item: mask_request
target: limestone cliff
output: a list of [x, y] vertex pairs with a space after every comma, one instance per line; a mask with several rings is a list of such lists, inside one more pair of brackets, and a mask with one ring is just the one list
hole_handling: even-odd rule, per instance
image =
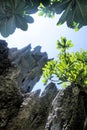
[[[9, 50], [5, 41], [1, 40], [0, 41], [0, 130], [87, 130], [87, 95], [86, 91], [84, 91], [78, 86], [73, 85], [73, 84], [65, 89], [59, 91], [54, 83], [50, 83], [45, 89], [41, 95], [40, 94], [40, 90], [37, 90], [33, 92], [31, 91], [35, 84], [39, 79], [42, 73], [42, 68], [47, 61], [48, 60], [47, 55], [48, 54], [40, 52], [41, 47], [40, 46], [36, 47], [32, 52], [30, 45], [20, 50], [19, 50], [15, 48]], [[34, 79], [37, 77], [36, 81]]]
[[11, 65], [11, 64], [8, 58], [8, 53], [9, 49], [7, 48], [7, 44], [4, 40], [0, 40], [0, 74], [1, 76], [4, 72], [5, 74], [7, 70]]
[[48, 61], [48, 57], [46, 52], [41, 52], [41, 46], [38, 46], [34, 48], [35, 49], [31, 51], [31, 46], [30, 44], [24, 48], [19, 50], [15, 48], [10, 49], [9, 52], [9, 59], [10, 59], [12, 63], [17, 65], [19, 74], [17, 75], [16, 80], [18, 84], [18, 85], [23, 93], [29, 92], [33, 89], [34, 85], [38, 82], [41, 77], [42, 72], [42, 68], [47, 61]]

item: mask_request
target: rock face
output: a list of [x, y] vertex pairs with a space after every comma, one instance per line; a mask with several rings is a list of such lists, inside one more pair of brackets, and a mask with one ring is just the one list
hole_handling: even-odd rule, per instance
[[9, 67], [11, 66], [10, 62], [8, 58], [8, 52], [9, 48], [8, 50], [6, 41], [2, 40], [0, 40], [0, 75], [1, 75], [6, 72]]
[[[0, 47], [0, 58], [5, 56], [0, 62], [1, 67], [0, 70], [0, 130], [87, 130], [87, 88], [82, 88], [77, 85], [73, 84], [65, 89], [63, 90], [57, 90], [57, 88], [53, 82], [48, 85], [40, 96], [40, 90], [36, 90], [35, 92], [31, 92], [31, 91], [33, 87], [31, 84], [31, 80], [35, 84], [39, 79], [40, 74], [41, 76], [42, 70], [37, 67], [43, 67], [44, 63], [46, 63], [48, 59], [46, 53], [41, 53], [40, 51], [40, 47], [35, 47], [37, 48], [32, 51], [31, 50], [30, 45], [21, 50], [17, 50], [16, 48], [10, 50], [9, 53], [9, 59], [8, 56], [8, 52], [7, 43], [4, 41], [0, 41], [1, 42]], [[34, 81], [35, 77], [34, 76], [38, 76], [38, 80]], [[27, 90], [29, 85], [31, 85], [31, 89]], [[34, 74], [33, 72], [34, 68], [35, 69]], [[33, 73], [33, 78], [31, 78]], [[32, 69], [32, 73], [30, 72]], [[29, 59], [30, 56], [30, 61]]]
[[0, 130], [3, 129], [4, 129], [4, 128], [7, 124], [9, 120], [14, 116], [12, 115], [16, 115], [23, 100], [23, 97], [15, 81], [12, 80], [11, 77], [13, 73], [11, 70], [14, 70], [9, 59], [8, 58], [8, 52], [7, 43], [5, 41], [1, 40], [0, 41]]
[[8, 123], [7, 127], [4, 129], [9, 130], [44, 130], [46, 122], [47, 117], [50, 109], [51, 103], [53, 99], [56, 95], [57, 93], [57, 89], [55, 85], [56, 84], [50, 83], [45, 90], [41, 96], [41, 97], [39, 96], [40, 92], [40, 90], [37, 90], [37, 91], [26, 94], [23, 102], [20, 107], [18, 115], [14, 118], [13, 119], [12, 121]]
[[20, 92], [18, 88], [16, 83], [7, 76], [7, 77], [0, 76], [0, 128], [4, 128], [7, 124], [9, 120], [17, 114], [20, 106], [23, 100], [22, 94]]
[[87, 116], [86, 110], [84, 108], [84, 103], [82, 95], [81, 96], [79, 88], [74, 86], [71, 86], [69, 87], [64, 90], [59, 91], [59, 92], [55, 98], [52, 103], [52, 109], [50, 113], [49, 114], [47, 124], [46, 122], [45, 130], [87, 130], [84, 127], [84, 122]]
[[31, 45], [29, 44], [28, 46], [20, 50], [15, 49], [17, 48], [10, 49], [9, 53], [9, 57], [11, 61], [17, 65], [19, 69], [19, 73], [16, 79], [17, 82], [19, 87], [20, 87], [22, 92], [24, 93], [29, 92], [33, 89], [34, 85], [38, 82], [41, 76], [42, 72], [42, 68], [44, 65], [48, 60], [47, 54], [44, 51], [42, 54], [41, 49], [41, 48], [42, 47], [38, 46], [36, 48], [35, 47], [33, 51], [31, 51]]

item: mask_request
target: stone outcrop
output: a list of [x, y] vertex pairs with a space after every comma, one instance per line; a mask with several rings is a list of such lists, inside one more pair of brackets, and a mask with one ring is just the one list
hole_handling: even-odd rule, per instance
[[8, 58], [8, 54], [9, 48], [8, 50], [6, 41], [2, 40], [0, 40], [0, 75], [3, 75], [1, 74], [6, 73], [7, 69], [11, 66], [10, 62]]
[[13, 80], [12, 79], [14, 72], [13, 69], [14, 71], [14, 67], [12, 67], [10, 60], [8, 58], [8, 52], [7, 43], [5, 41], [1, 40], [0, 41], [0, 130], [3, 129], [4, 129], [4, 128], [7, 124], [10, 119], [15, 115], [16, 115], [23, 100], [23, 97], [15, 81]]
[[[77, 87], [72, 85], [70, 86], [64, 90], [60, 90], [55, 98], [52, 103], [52, 109], [50, 113], [49, 114], [47, 122], [45, 128], [45, 130], [86, 130], [87, 127], [86, 125], [84, 129], [84, 121], [86, 120], [87, 116], [86, 109], [84, 109], [84, 103], [82, 93], [81, 95], [79, 87]], [[86, 124], [87, 125], [87, 121]], [[87, 94], [86, 95], [87, 97]]]
[[31, 46], [30, 44], [24, 48], [19, 50], [16, 48], [10, 49], [9, 52], [9, 57], [12, 62], [12, 63], [17, 65], [19, 69], [19, 73], [16, 79], [16, 80], [18, 84], [18, 85], [23, 93], [29, 92], [33, 89], [34, 85], [38, 82], [41, 77], [42, 72], [42, 68], [44, 65], [48, 60], [48, 58], [47, 53], [43, 52], [41, 52], [41, 47], [39, 46], [35, 47], [34, 50], [31, 51]]
[[53, 99], [56, 95], [57, 93], [57, 89], [55, 85], [56, 84], [50, 83], [45, 90], [41, 96], [39, 96], [40, 92], [40, 90], [37, 90], [37, 91], [25, 94], [23, 103], [22, 103], [17, 116], [10, 121], [5, 129], [8, 130], [44, 130], [46, 122], [47, 116], [48, 116], [51, 105], [51, 103]]
[[8, 77], [2, 76], [0, 76], [0, 128], [5, 128], [5, 127], [10, 119], [15, 116], [18, 112], [20, 106], [23, 100], [23, 97], [21, 93], [18, 88], [16, 83]]
[[[0, 62], [1, 69], [0, 67], [0, 130], [87, 130], [87, 88], [83, 88], [77, 85], [73, 84], [65, 89], [61, 90], [58, 90], [54, 83], [50, 83], [45, 89], [41, 95], [40, 94], [40, 90], [37, 90], [33, 92], [31, 92], [31, 91], [33, 87], [31, 84], [31, 90], [27, 90], [27, 87], [32, 80], [33, 83], [34, 79], [33, 81], [34, 76], [38, 76], [38, 81], [40, 76], [42, 72], [41, 68], [39, 71], [39, 67], [42, 67], [47, 61], [47, 54], [45, 53], [40, 52], [40, 47], [35, 47], [37, 48], [32, 51], [31, 50], [30, 45], [20, 50], [18, 50], [15, 48], [9, 50], [7, 47], [7, 43], [6, 42], [1, 40], [0, 47], [0, 59], [2, 55], [3, 60], [2, 58]], [[38, 70], [34, 72], [33, 78], [32, 78], [31, 77], [33, 73], [33, 69]], [[9, 53], [9, 59], [8, 56], [8, 51]], [[23, 83], [23, 81], [25, 86], [24, 88]], [[32, 70], [32, 73], [29, 72]], [[29, 59], [30, 56], [30, 61]], [[38, 75], [39, 72], [39, 77]], [[28, 76], [31, 75], [30, 77]]]

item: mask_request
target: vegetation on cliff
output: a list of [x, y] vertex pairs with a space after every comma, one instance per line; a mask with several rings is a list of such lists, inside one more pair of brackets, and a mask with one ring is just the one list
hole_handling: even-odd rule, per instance
[[59, 84], [64, 83], [62, 84], [67, 85], [69, 83], [73, 83], [80, 86], [85, 87], [87, 87], [87, 51], [82, 50], [82, 49], [78, 52], [71, 52], [71, 53], [68, 51], [67, 50], [74, 45], [72, 44], [71, 40], [66, 40], [66, 38], [62, 37], [61, 36], [61, 41], [58, 40], [57, 43], [57, 49], [61, 52], [58, 55], [58, 60], [52, 60], [47, 63], [43, 69], [43, 82], [46, 84], [49, 80], [54, 81], [55, 81], [56, 77], [57, 79], [57, 83]]

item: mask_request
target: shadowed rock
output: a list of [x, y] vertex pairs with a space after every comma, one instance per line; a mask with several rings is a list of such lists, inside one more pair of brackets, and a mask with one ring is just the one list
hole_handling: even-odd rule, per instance
[[[1, 65], [0, 72], [0, 130], [87, 130], [87, 88], [81, 87], [77, 85], [73, 84], [65, 89], [63, 90], [57, 90], [57, 89], [54, 83], [50, 83], [45, 89], [43, 93], [39, 97], [40, 91], [41, 90], [37, 90], [34, 92], [30, 92], [32, 89], [34, 85], [39, 79], [42, 73], [42, 68], [47, 61], [47, 54], [45, 53], [40, 52], [41, 47], [40, 46], [36, 47], [33, 51], [31, 51], [31, 47], [30, 45], [20, 50], [18, 50], [14, 48], [9, 51], [9, 55], [10, 61], [8, 58], [8, 51], [7, 44], [6, 42], [1, 40], [0, 49], [0, 67]], [[20, 88], [23, 93], [23, 95], [20, 91]], [[19, 85], [20, 87], [17, 86]]]
[[9, 49], [7, 47], [7, 42], [3, 40], [0, 40], [0, 75], [4, 74], [2, 73], [6, 73], [6, 72], [11, 65], [11, 64], [8, 58], [8, 51]]
[[87, 126], [87, 121], [86, 123], [85, 129], [84, 126], [84, 122], [86, 118], [87, 114], [85, 109], [84, 108], [84, 101], [82, 95], [81, 96], [79, 87], [73, 86], [71, 86], [69, 87], [64, 90], [60, 90], [55, 98], [52, 103], [52, 109], [50, 113], [49, 112], [48, 120], [45, 127], [45, 130], [86, 130]]
[[46, 122], [47, 117], [49, 113], [50, 108], [52, 100], [53, 100], [57, 93], [57, 89], [55, 85], [56, 84], [50, 83], [47, 87], [43, 93], [41, 97], [39, 96], [40, 92], [40, 90], [34, 91], [36, 92], [27, 93], [26, 92], [25, 97], [20, 109], [19, 108], [19, 112], [17, 116], [10, 121], [5, 129], [8, 130], [44, 130], [44, 129]]
[[22, 95], [19, 90], [16, 83], [8, 77], [6, 77], [0, 76], [0, 128], [1, 128], [5, 127], [10, 119], [14, 117], [14, 115], [16, 115], [23, 100]]
[[16, 115], [23, 100], [23, 97], [19, 89], [18, 88], [17, 84], [16, 83], [14, 79], [13, 81], [14, 70], [15, 70], [13, 66], [11, 64], [10, 60], [8, 58], [8, 53], [9, 49], [7, 47], [7, 43], [5, 41], [1, 40], [0, 41], [0, 130], [5, 129], [4, 127], [6, 126], [10, 119], [14, 117]]
[[[9, 53], [9, 57], [13, 63], [14, 63], [18, 66], [19, 70], [20, 71], [18, 76], [17, 76], [16, 80], [18, 84], [18, 85], [23, 93], [29, 92], [33, 89], [34, 85], [38, 82], [41, 77], [42, 72], [42, 68], [44, 65], [48, 60], [47, 54], [44, 51], [42, 54], [41, 50], [41, 46], [38, 46], [34, 48], [35, 49], [31, 51], [31, 46], [29, 43], [29, 45], [22, 49], [18, 50], [16, 48], [12, 49], [10, 49]], [[15, 51], [12, 51], [13, 50]]]

